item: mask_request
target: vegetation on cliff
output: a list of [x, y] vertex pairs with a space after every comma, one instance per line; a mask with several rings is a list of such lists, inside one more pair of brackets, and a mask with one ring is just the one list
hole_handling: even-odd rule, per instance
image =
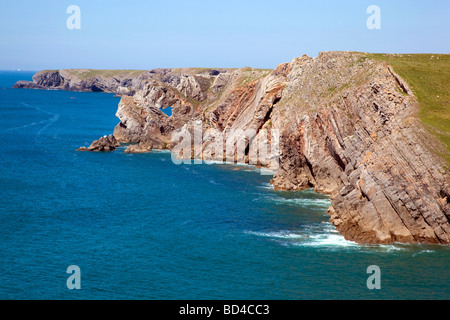
[[148, 71], [140, 70], [111, 70], [89, 69], [68, 69], [67, 72], [71, 75], [78, 78], [82, 79], [86, 79], [98, 77], [112, 78], [117, 77], [121, 77], [132, 78], [137, 77]]
[[395, 72], [399, 74], [411, 87], [420, 104], [419, 117], [429, 131], [437, 136], [445, 145], [447, 150], [447, 154], [441, 154], [450, 166], [450, 54], [369, 54], [368, 58], [386, 62], [394, 68]]

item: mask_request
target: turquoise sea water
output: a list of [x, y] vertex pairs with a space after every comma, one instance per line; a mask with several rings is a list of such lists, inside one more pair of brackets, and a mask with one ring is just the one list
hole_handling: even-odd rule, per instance
[[[16, 89], [10, 89], [16, 80], [30, 80], [32, 73], [18, 72], [0, 72], [0, 140], [2, 144], [0, 155], [0, 299], [431, 299], [450, 299], [450, 289], [448, 267], [450, 260], [450, 248], [441, 246], [409, 245], [362, 246], [344, 240], [327, 221], [328, 198], [308, 190], [303, 192], [276, 192], [271, 189], [268, 176], [262, 176], [253, 167], [225, 165], [174, 165], [168, 152], [132, 155], [125, 154], [123, 148], [111, 153], [83, 153], [74, 151], [111, 132], [118, 121], [115, 115], [119, 99], [110, 94]], [[367, 269], [371, 264], [381, 267], [381, 290], [369, 290], [366, 285]], [[66, 268], [77, 264], [81, 270], [81, 290], [68, 290]]]

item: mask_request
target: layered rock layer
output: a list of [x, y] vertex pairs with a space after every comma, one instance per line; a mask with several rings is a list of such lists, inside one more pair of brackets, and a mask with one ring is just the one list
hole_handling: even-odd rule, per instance
[[135, 91], [142, 88], [144, 83], [149, 79], [149, 73], [146, 71], [120, 71], [77, 69], [69, 70], [47, 70], [36, 73], [33, 77], [33, 81], [18, 81], [13, 87], [15, 88], [48, 89], [74, 91], [115, 93], [119, 95], [133, 95]]
[[[441, 143], [426, 131], [416, 116], [418, 103], [411, 89], [393, 70], [389, 65], [369, 59], [362, 53], [338, 52], [325, 52], [314, 58], [304, 56], [279, 66], [274, 70], [250, 69], [162, 69], [145, 72], [145, 82], [141, 77], [130, 96], [123, 96], [116, 114], [120, 121], [113, 133], [119, 142], [139, 144], [130, 147], [128, 152], [145, 152], [155, 148], [172, 149], [176, 143], [172, 139], [173, 134], [179, 132], [192, 132], [195, 126], [201, 126], [204, 136], [208, 136], [212, 130], [233, 135], [251, 129], [259, 136], [266, 130], [277, 129], [280, 133], [279, 167], [272, 181], [276, 190], [300, 190], [308, 188], [330, 195], [332, 205], [329, 209], [330, 220], [347, 239], [363, 243], [450, 243], [450, 186], [449, 171], [445, 163], [437, 154], [446, 152]], [[193, 146], [189, 157], [208, 159], [213, 156], [205, 152], [209, 144], [203, 141], [200, 148]], [[257, 139], [247, 139], [245, 161], [252, 161], [248, 152]], [[56, 75], [47, 75], [49, 83], [60, 86]], [[167, 116], [161, 109], [172, 107], [172, 116]], [[265, 144], [270, 144], [270, 139], [263, 139]], [[43, 85], [42, 81], [36, 81], [36, 85]]]

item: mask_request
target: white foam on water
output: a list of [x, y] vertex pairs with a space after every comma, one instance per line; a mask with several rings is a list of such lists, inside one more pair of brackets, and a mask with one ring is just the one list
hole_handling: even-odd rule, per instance
[[45, 124], [45, 126], [40, 129], [37, 134], [37, 136], [40, 136], [44, 130], [45, 130], [51, 125], [57, 121], [59, 120], [60, 116], [59, 114], [55, 114], [51, 112], [42, 109], [36, 106], [33, 106], [22, 102], [21, 104], [25, 106], [36, 110], [42, 113], [52, 116], [51, 118], [38, 122], [32, 122], [28, 124], [16, 127], [10, 128], [3, 131], [6, 132], [16, 130], [23, 129], [37, 125], [41, 124]]
[[413, 255], [414, 257], [419, 255], [424, 254], [434, 253], [436, 251], [432, 250], [422, 250], [422, 251], [414, 253]]
[[399, 245], [393, 244], [389, 244], [391, 245], [366, 245], [365, 248], [370, 249], [368, 248], [376, 249], [380, 252], [386, 252], [390, 253], [391, 252], [398, 252], [405, 251], [408, 249], [404, 247], [400, 247]]
[[56, 115], [51, 112], [44, 110], [36, 106], [30, 105], [26, 103], [22, 102], [21, 104], [25, 106], [36, 110], [43, 113], [50, 115]]
[[260, 188], [270, 190], [274, 190], [274, 188], [272, 184], [268, 183], [265, 183], [260, 186], [258, 187]]
[[37, 136], [41, 135], [43, 131], [47, 129], [49, 127], [54, 123], [59, 120], [60, 116], [61, 115], [57, 114], [52, 117], [53, 118], [46, 120], [47, 124], [42, 128], [38, 131]]
[[341, 250], [356, 250], [362, 253], [371, 253], [376, 252], [384, 254], [395, 254], [401, 252], [410, 251], [413, 257], [414, 256], [436, 252], [429, 248], [417, 251], [419, 247], [416, 245], [394, 244], [382, 245], [367, 245], [359, 244], [355, 242], [347, 240], [339, 233], [331, 223], [327, 222], [305, 226], [301, 229], [296, 231], [288, 230], [272, 231], [268, 232], [246, 231], [243, 233], [268, 239], [276, 242], [283, 247], [295, 247], [314, 248], [320, 250], [332, 251]]
[[288, 231], [267, 232], [266, 232], [245, 231], [244, 233], [256, 236], [268, 238], [277, 239], [299, 239], [304, 238], [304, 235], [299, 234]]
[[215, 160], [203, 160], [204, 163], [208, 165], [224, 165], [225, 163], [223, 161]]
[[321, 234], [311, 235], [307, 233], [302, 233], [304, 234], [289, 231], [263, 232], [247, 231], [244, 233], [251, 235], [267, 238], [273, 240], [283, 240], [285, 241], [280, 241], [280, 245], [284, 246], [307, 247], [323, 247], [333, 249], [337, 248], [350, 247], [360, 248], [361, 246], [353, 242], [345, 240], [344, 236], [334, 233], [325, 233]]
[[155, 153], [172, 153], [172, 152], [171, 150], [161, 149], [154, 149], [150, 152]]
[[346, 240], [342, 235], [338, 234], [333, 234], [335, 233], [329, 234], [326, 233], [324, 234], [313, 235], [309, 237], [307, 242], [299, 243], [293, 245], [299, 246], [322, 247], [336, 248], [337, 247], [361, 247], [357, 243], [350, 241]]
[[[307, 206], [320, 207], [326, 209], [331, 205], [331, 201], [329, 199], [311, 198], [287, 198], [272, 196], [266, 196], [261, 198], [263, 199], [261, 200], [282, 204], [294, 205], [303, 206]], [[254, 201], [258, 201], [262, 199], [260, 198], [258, 199], [254, 199]]]
[[362, 246], [352, 241], [346, 240], [343, 236], [339, 234], [331, 223], [326, 222], [305, 226], [298, 231], [284, 230], [267, 232], [245, 231], [246, 234], [262, 237], [278, 241], [282, 246], [293, 247], [308, 247], [332, 249], [339, 249], [353, 247], [358, 249]]
[[214, 185], [222, 185], [222, 184], [217, 182], [213, 179], [212, 178], [208, 180], [209, 182], [210, 183]]

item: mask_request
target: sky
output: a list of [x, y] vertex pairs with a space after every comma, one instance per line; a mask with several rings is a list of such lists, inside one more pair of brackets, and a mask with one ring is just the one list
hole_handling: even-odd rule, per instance
[[[417, 1], [413, 0], [271, 0], [182, 1], [174, 0], [157, 1], [153, 0], [32, 0], [10, 1], [2, 0], [0, 7], [0, 70], [33, 70], [79, 68], [102, 69], [143, 69], [188, 67], [223, 68], [234, 67], [275, 68], [277, 64], [287, 62], [304, 54], [314, 57], [321, 51], [352, 51], [398, 53], [450, 53], [450, 0]], [[380, 9], [380, 29], [368, 29], [367, 21], [371, 15], [366, 12], [369, 5], [377, 5]], [[72, 15], [67, 13], [69, 5], [77, 5], [80, 9], [80, 29], [68, 29], [66, 21]]]

